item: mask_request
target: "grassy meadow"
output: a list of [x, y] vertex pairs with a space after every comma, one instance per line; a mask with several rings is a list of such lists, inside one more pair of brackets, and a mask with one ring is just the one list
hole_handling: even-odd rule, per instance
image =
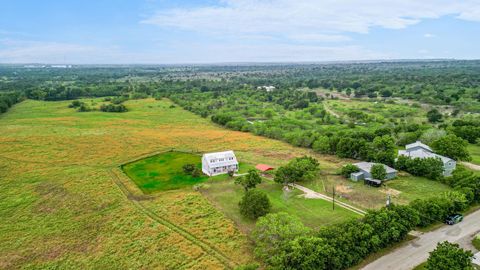
[[[239, 159], [248, 164], [267, 163], [276, 166], [283, 164], [293, 157], [313, 153], [308, 150], [293, 147], [285, 143], [243, 133], [223, 129], [172, 104], [170, 101], [148, 99], [127, 101], [128, 112], [119, 114], [98, 112], [78, 112], [68, 107], [70, 101], [46, 102], [28, 100], [16, 105], [7, 113], [0, 116], [0, 177], [2, 184], [0, 197], [0, 269], [31, 268], [84, 268], [88, 269], [125, 268], [192, 269], [224, 269], [252, 261], [251, 245], [246, 237], [230, 219], [198, 192], [186, 188], [146, 195], [119, 169], [120, 165], [172, 149], [200, 152], [234, 149]], [[324, 171], [334, 170], [343, 162], [335, 157], [316, 155]]]

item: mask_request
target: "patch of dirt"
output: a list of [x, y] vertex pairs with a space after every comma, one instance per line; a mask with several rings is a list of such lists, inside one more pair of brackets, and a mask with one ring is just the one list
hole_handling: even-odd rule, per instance
[[342, 184], [343, 185], [340, 185], [336, 186], [336, 192], [342, 194], [347, 194], [352, 192], [353, 190], [354, 189], [350, 186], [346, 186]]
[[381, 192], [388, 195], [389, 194], [394, 197], [398, 197], [401, 193], [401, 191], [395, 189], [389, 188], [383, 188], [379, 190]]

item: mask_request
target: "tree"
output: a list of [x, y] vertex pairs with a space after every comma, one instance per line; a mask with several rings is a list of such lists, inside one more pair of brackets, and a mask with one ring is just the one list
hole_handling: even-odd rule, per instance
[[474, 269], [471, 262], [473, 255], [471, 251], [461, 249], [458, 244], [449, 243], [448, 241], [444, 241], [446, 242], [439, 243], [434, 251], [430, 252], [430, 255], [425, 266], [425, 269], [430, 270], [472, 270]]
[[239, 203], [240, 213], [244, 216], [251, 219], [257, 219], [257, 218], [265, 215], [270, 212], [271, 208], [271, 204], [267, 195], [262, 191], [255, 189], [247, 190]]
[[351, 174], [359, 171], [359, 168], [356, 166], [350, 163], [342, 167], [341, 173], [345, 178], [349, 178]]
[[439, 129], [434, 128], [426, 130], [422, 135], [421, 135], [419, 139], [424, 143], [428, 145], [430, 145], [435, 141], [445, 136], [446, 136], [446, 131], [442, 129]]
[[383, 180], [385, 179], [387, 174], [386, 171], [386, 170], [383, 164], [374, 164], [371, 168], [371, 174], [374, 179]]
[[235, 184], [237, 184], [242, 185], [246, 192], [248, 190], [256, 187], [256, 185], [261, 183], [261, 178], [257, 171], [253, 169], [249, 171], [247, 175], [239, 177], [235, 179]]
[[440, 138], [436, 140], [431, 144], [433, 148], [438, 154], [446, 156], [456, 160], [467, 160], [465, 161], [471, 160], [470, 154], [467, 149], [468, 142], [459, 137], [453, 134], [451, 134]]
[[305, 226], [303, 224], [298, 217], [290, 215], [284, 212], [277, 213], [271, 213], [259, 218], [252, 233], [252, 235], [256, 245], [255, 254], [259, 257], [265, 260], [275, 255], [280, 246], [294, 239], [299, 236], [306, 235], [310, 230]]
[[369, 156], [373, 157], [374, 161], [392, 166], [394, 164], [396, 153], [395, 140], [389, 135], [385, 135], [380, 137], [375, 137], [372, 144], [371, 154]]
[[278, 168], [275, 174], [274, 181], [285, 185], [291, 183], [311, 180], [315, 178], [318, 174], [319, 170], [319, 164], [317, 160], [313, 157], [303, 156], [305, 157], [295, 158], [285, 165]]
[[438, 110], [434, 108], [428, 112], [427, 113], [427, 117], [429, 122], [434, 123], [440, 122], [442, 119], [442, 115]]

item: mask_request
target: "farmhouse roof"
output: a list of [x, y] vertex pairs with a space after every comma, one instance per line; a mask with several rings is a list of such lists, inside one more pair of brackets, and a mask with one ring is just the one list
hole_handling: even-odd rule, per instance
[[214, 167], [227, 166], [231, 165], [238, 164], [236, 157], [233, 151], [229, 150], [229, 151], [220, 152], [208, 153], [204, 153], [203, 157], [209, 165], [209, 166]]
[[433, 152], [433, 151], [428, 145], [424, 144], [420, 141], [416, 141], [416, 142], [409, 144], [406, 145], [406, 150], [408, 150], [415, 147], [420, 147], [428, 151]]
[[453, 160], [452, 159], [435, 153], [421, 149], [418, 149], [413, 151], [399, 150], [399, 155], [408, 156], [406, 157], [414, 158], [418, 158], [422, 159], [427, 158], [440, 158], [444, 164], [449, 162]]
[[[371, 171], [372, 166], [376, 164], [377, 163], [367, 162], [359, 162], [359, 163], [352, 164], [356, 166], [361, 170], [370, 173]], [[387, 174], [390, 173], [394, 173], [398, 171], [386, 165], [382, 164], [383, 165], [385, 169]]]
[[261, 171], [266, 171], [273, 170], [274, 168], [274, 167], [264, 164], [257, 164], [255, 168]]

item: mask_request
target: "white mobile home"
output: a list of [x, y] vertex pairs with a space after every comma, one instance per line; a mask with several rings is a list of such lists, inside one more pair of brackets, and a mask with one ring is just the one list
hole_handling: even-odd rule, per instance
[[233, 151], [227, 151], [223, 152], [207, 153], [202, 156], [202, 170], [206, 175], [213, 176], [227, 173], [230, 171], [237, 172], [239, 168], [239, 164]]

